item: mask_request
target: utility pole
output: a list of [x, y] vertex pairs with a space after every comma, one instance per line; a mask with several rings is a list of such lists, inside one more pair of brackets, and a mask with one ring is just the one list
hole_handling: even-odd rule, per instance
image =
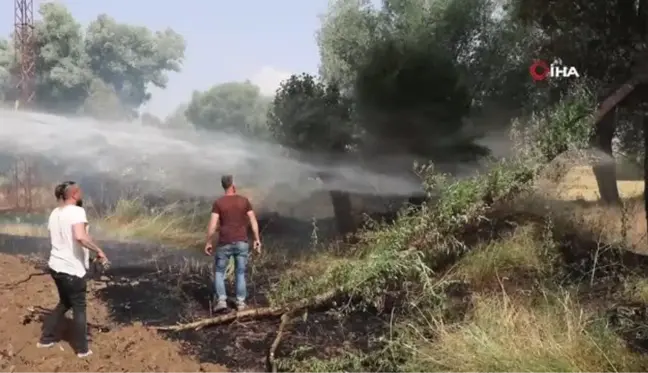
[[[33, 0], [14, 0], [14, 38], [16, 55], [19, 69], [16, 87], [19, 94], [15, 104], [15, 109], [23, 108], [31, 105], [35, 95], [36, 61], [36, 53]], [[18, 159], [15, 164], [14, 175], [15, 200], [16, 208], [21, 208], [21, 198], [24, 202], [22, 205], [28, 212], [32, 210], [32, 192], [36, 170], [35, 163], [30, 159]]]
[[14, 40], [19, 66], [19, 77], [17, 87], [19, 91], [19, 106], [26, 106], [30, 104], [35, 97], [36, 54], [33, 0], [14, 0]]

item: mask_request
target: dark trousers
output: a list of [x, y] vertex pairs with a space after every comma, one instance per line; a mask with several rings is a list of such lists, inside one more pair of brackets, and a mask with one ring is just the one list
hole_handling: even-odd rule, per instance
[[45, 344], [58, 341], [56, 334], [58, 328], [66, 312], [71, 308], [73, 312], [73, 323], [74, 327], [72, 344], [74, 349], [79, 353], [84, 353], [88, 351], [87, 321], [86, 310], [86, 297], [87, 283], [86, 279], [71, 275], [50, 270], [50, 273], [55, 282], [59, 295], [59, 302], [55, 308], [45, 321], [43, 327], [43, 332], [40, 342]]

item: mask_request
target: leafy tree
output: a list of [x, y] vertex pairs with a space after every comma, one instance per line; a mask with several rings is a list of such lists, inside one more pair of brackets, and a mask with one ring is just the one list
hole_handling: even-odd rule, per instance
[[50, 111], [75, 111], [84, 101], [88, 94], [87, 90], [92, 81], [92, 76], [83, 44], [83, 34], [81, 27], [64, 5], [57, 3], [43, 3], [39, 10], [41, 18], [35, 25], [36, 44], [38, 52], [36, 62], [36, 70], [38, 75], [36, 93], [39, 106]]
[[9, 92], [11, 85], [11, 69], [13, 58], [13, 52], [10, 47], [9, 42], [5, 39], [0, 39], [0, 101], [7, 99], [7, 93]]
[[[138, 108], [150, 98], [148, 88], [152, 85], [164, 88], [167, 81], [167, 71], [179, 71], [184, 55], [185, 44], [182, 36], [170, 30], [154, 32], [146, 28], [118, 23], [104, 14], [90, 24], [85, 33], [66, 7], [59, 2], [42, 3], [39, 9], [40, 18], [35, 25], [36, 45], [38, 49], [36, 60], [37, 83], [36, 88], [36, 105], [41, 109], [62, 113], [81, 113], [87, 115], [106, 115], [108, 119], [134, 117]], [[0, 41], [0, 86], [4, 100], [15, 94], [8, 85], [9, 73], [17, 73], [15, 64], [16, 58], [7, 41]]]
[[[616, 179], [615, 165], [612, 161], [612, 141], [618, 122], [626, 122], [625, 127], [633, 128], [630, 133], [640, 133], [642, 118], [646, 116], [645, 111], [638, 104], [638, 94], [630, 95], [636, 85], [647, 82], [646, 75], [648, 68], [645, 51], [648, 46], [648, 22], [646, 17], [648, 9], [648, 1], [644, 0], [633, 2], [595, 2], [554, 0], [547, 2], [532, 0], [514, 0], [511, 4], [514, 13], [521, 22], [535, 28], [542, 37], [538, 50], [539, 55], [559, 57], [568, 64], [578, 66], [579, 72], [598, 82], [597, 98], [602, 102], [594, 120], [596, 128], [593, 144], [607, 155], [594, 169], [602, 199], [607, 202], [616, 203], [620, 202]], [[619, 103], [622, 110], [612, 110]]]
[[441, 160], [442, 156], [451, 156], [455, 161], [458, 153], [467, 160], [486, 154], [484, 149], [473, 144], [474, 136], [463, 133], [463, 119], [470, 111], [476, 96], [485, 94], [491, 87], [484, 85], [472, 88], [465, 82], [477, 80], [466, 78], [474, 61], [475, 44], [484, 45], [478, 38], [483, 38], [483, 31], [493, 25], [490, 20], [491, 2], [482, 0], [459, 1], [385, 0], [381, 8], [374, 8], [369, 2], [351, 0], [334, 3], [325, 17], [318, 38], [322, 60], [321, 72], [326, 80], [339, 82], [357, 101], [359, 121], [375, 148], [364, 150], [402, 152]]
[[89, 60], [90, 69], [94, 75], [113, 87], [123, 106], [134, 110], [151, 98], [147, 88], [151, 85], [165, 89], [168, 80], [167, 71], [179, 72], [184, 58], [185, 42], [182, 36], [169, 29], [154, 32], [145, 27], [121, 24], [106, 15], [100, 15], [95, 21], [91, 22], [86, 33], [85, 42], [85, 50]]
[[216, 130], [248, 136], [261, 137], [266, 133], [265, 118], [269, 101], [261, 95], [259, 87], [248, 81], [245, 82], [232, 82], [217, 85], [204, 92], [195, 91], [185, 113], [188, 120], [197, 127], [209, 130]]
[[405, 43], [391, 39], [387, 39], [373, 47], [370, 62], [360, 70], [355, 87], [358, 108], [364, 128], [378, 143], [380, 149], [391, 149], [396, 152], [401, 151], [438, 160], [456, 160], [458, 156], [468, 160], [487, 153], [485, 149], [472, 144], [472, 138], [462, 133], [463, 119], [469, 113], [471, 100], [468, 89], [461, 83], [459, 73], [451, 60], [444, 51], [435, 50], [435, 44]]
[[322, 18], [322, 25], [317, 34], [317, 41], [321, 58], [320, 74], [325, 81], [335, 82], [344, 90], [351, 89], [354, 83], [358, 66], [364, 62], [378, 27], [378, 14], [369, 0], [344, 0], [331, 2], [326, 14]]
[[[327, 85], [317, 81], [315, 77], [308, 74], [293, 75], [280, 85], [268, 114], [268, 126], [273, 137], [281, 144], [289, 148], [311, 153], [326, 154], [333, 154], [346, 152], [353, 146], [355, 130], [352, 118], [352, 104], [350, 100], [342, 95], [338, 87], [331, 84]], [[335, 190], [330, 192], [339, 232], [344, 234], [353, 230], [353, 220], [351, 214], [351, 203], [349, 194]], [[330, 175], [324, 174], [318, 174], [320, 178], [326, 182], [330, 179]]]
[[502, 1], [493, 0], [384, 0], [381, 7], [374, 7], [370, 1], [360, 0], [341, 0], [332, 3], [322, 20], [322, 25], [317, 35], [321, 59], [320, 73], [325, 80], [337, 82], [346, 89], [351, 89], [362, 66], [370, 62], [372, 47], [382, 42], [386, 35], [403, 43], [413, 43], [420, 42], [424, 45], [434, 45], [435, 50], [445, 52], [446, 56], [453, 61], [471, 95], [473, 110], [494, 104], [508, 108], [517, 108], [528, 102], [537, 89], [533, 89], [528, 74], [528, 63], [535, 55], [536, 38], [531, 28], [514, 21], [510, 11], [502, 10]]

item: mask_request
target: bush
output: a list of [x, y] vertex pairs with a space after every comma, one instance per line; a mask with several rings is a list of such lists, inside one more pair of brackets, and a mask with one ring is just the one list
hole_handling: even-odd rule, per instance
[[586, 80], [573, 84], [561, 100], [554, 105], [540, 112], [535, 112], [525, 121], [518, 119], [513, 122], [511, 134], [517, 153], [527, 160], [542, 164], [549, 162], [560, 154], [569, 150], [580, 150], [589, 148], [594, 129], [592, 120], [597, 104], [597, 100], [593, 90], [589, 88], [590, 83]]
[[[421, 174], [429, 200], [418, 209], [405, 208], [393, 224], [389, 225], [370, 222], [359, 236], [359, 242], [351, 253], [347, 253], [345, 262], [336, 262], [327, 268], [322, 268], [320, 276], [306, 278], [294, 272], [282, 276], [270, 293], [269, 298], [275, 304], [281, 304], [335, 289], [354, 297], [379, 305], [382, 299], [396, 283], [407, 287], [414, 283], [421, 298], [426, 298], [433, 289], [432, 270], [448, 257], [463, 253], [468, 247], [465, 234], [488, 218], [493, 206], [506, 200], [530, 185], [533, 179], [533, 170], [514, 162], [498, 162], [487, 173], [460, 180], [453, 180], [447, 175], [436, 174], [432, 167], [421, 168]], [[417, 303], [410, 288], [411, 304]]]

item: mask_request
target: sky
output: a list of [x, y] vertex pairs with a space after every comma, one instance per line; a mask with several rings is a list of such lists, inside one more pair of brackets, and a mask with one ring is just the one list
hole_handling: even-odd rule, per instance
[[[305, 72], [316, 74], [319, 64], [319, 54], [315, 39], [315, 34], [320, 24], [319, 16], [326, 11], [329, 0], [156, 0], [55, 0], [65, 4], [76, 19], [85, 26], [99, 14], [106, 13], [121, 22], [146, 26], [154, 30], [170, 27], [185, 37], [187, 44], [183, 72], [169, 74], [169, 83], [166, 89], [152, 89], [152, 100], [142, 109], [163, 118], [169, 114], [181, 103], [188, 102], [193, 90], [204, 90], [216, 84], [232, 81], [243, 81], [248, 79], [259, 86], [264, 94], [272, 94], [280, 82], [291, 74]], [[0, 5], [0, 35], [8, 36], [13, 29], [14, 0], [1, 0]], [[34, 0], [35, 10], [43, 0]]]

